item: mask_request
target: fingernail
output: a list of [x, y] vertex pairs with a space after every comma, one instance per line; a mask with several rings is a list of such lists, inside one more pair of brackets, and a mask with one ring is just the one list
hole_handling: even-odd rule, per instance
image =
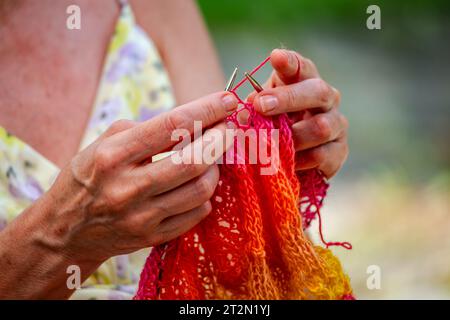
[[272, 111], [278, 106], [278, 99], [274, 96], [266, 95], [260, 97], [259, 100], [261, 107], [262, 111], [265, 113]]
[[229, 115], [236, 111], [238, 104], [238, 102], [235, 96], [231, 94], [228, 94], [222, 97], [222, 102], [225, 109], [228, 115]]

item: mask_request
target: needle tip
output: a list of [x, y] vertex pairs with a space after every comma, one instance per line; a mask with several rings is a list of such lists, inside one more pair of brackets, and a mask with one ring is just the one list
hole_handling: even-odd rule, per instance
[[244, 72], [244, 75], [248, 80], [255, 90], [256, 91], [259, 93], [259, 92], [263, 91], [263, 89], [261, 85], [247, 72]]
[[229, 79], [227, 84], [225, 88], [225, 91], [229, 91], [231, 90], [233, 86], [237, 75], [238, 67], [235, 67], [235, 68], [230, 78]]

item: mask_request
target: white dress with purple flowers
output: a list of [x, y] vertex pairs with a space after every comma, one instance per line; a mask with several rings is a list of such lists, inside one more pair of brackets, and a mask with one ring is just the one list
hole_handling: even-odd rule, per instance
[[[175, 103], [169, 79], [154, 45], [147, 35], [136, 23], [130, 6], [125, 3], [122, 7], [120, 16], [105, 59], [102, 77], [90, 121], [81, 143], [80, 150], [90, 144], [114, 122], [119, 119], [146, 120], [173, 107]], [[0, 127], [0, 231], [26, 208], [48, 190], [59, 172], [59, 168], [29, 146]], [[132, 254], [114, 257], [103, 264], [82, 286], [71, 298], [75, 299], [128, 299], [133, 296], [145, 258], [149, 254], [147, 249]]]

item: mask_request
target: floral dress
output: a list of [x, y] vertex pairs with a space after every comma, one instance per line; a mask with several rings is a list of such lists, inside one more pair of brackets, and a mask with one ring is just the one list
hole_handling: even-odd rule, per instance
[[[114, 122], [119, 119], [146, 120], [173, 107], [175, 103], [169, 79], [154, 45], [147, 35], [136, 23], [130, 6], [121, 0], [121, 12], [106, 55], [102, 76], [92, 114], [80, 146], [80, 150], [90, 144]], [[0, 231], [26, 208], [48, 190], [59, 172], [59, 168], [29, 146], [0, 127]], [[141, 270], [149, 249], [131, 254], [114, 257], [105, 262], [73, 295], [71, 299], [129, 299], [134, 295]]]

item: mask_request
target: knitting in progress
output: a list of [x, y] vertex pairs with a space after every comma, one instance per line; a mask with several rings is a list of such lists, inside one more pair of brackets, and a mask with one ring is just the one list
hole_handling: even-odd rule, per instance
[[[236, 96], [242, 108], [228, 118], [239, 129], [244, 131], [252, 129], [259, 135], [265, 132], [263, 139], [271, 151], [271, 133], [277, 129], [278, 135], [277, 152], [271, 155], [271, 165], [260, 161], [250, 163], [248, 146], [237, 143], [225, 154], [220, 169], [219, 183], [211, 200], [212, 212], [200, 223], [182, 236], [152, 249], [144, 267], [135, 299], [353, 299], [349, 278], [344, 272], [338, 259], [333, 255], [327, 246], [338, 245], [351, 249], [350, 243], [325, 243], [321, 230], [320, 209], [328, 186], [321, 173], [315, 169], [296, 174], [294, 159], [295, 154], [288, 115], [265, 117], [254, 111], [253, 106], [238, 97], [235, 90], [245, 82], [245, 78], [231, 90]], [[303, 232], [317, 215], [319, 219], [320, 237], [327, 247], [314, 246]], [[238, 120], [238, 113], [244, 110], [248, 113], [247, 125]], [[266, 169], [275, 163], [278, 169], [272, 174], [261, 174], [262, 170]], [[267, 58], [249, 74], [254, 73], [270, 60]]]

